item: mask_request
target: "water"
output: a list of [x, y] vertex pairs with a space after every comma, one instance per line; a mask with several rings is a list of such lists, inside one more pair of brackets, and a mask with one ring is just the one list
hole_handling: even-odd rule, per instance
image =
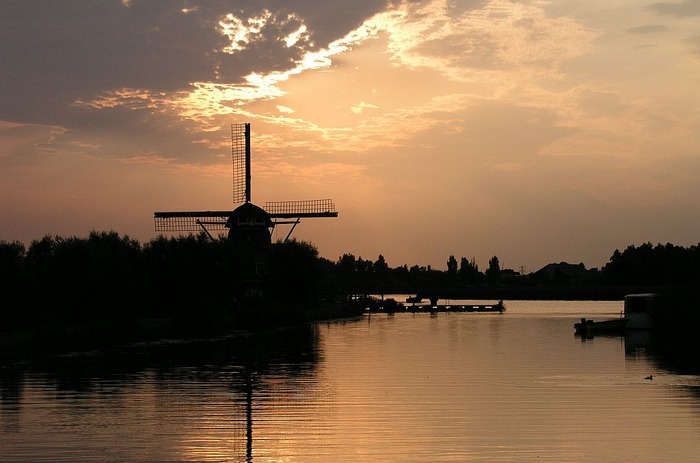
[[574, 335], [573, 323], [584, 317], [600, 319], [618, 315], [622, 302], [507, 301], [505, 314], [456, 313], [373, 315], [355, 320], [319, 324], [257, 336], [234, 336], [212, 340], [151, 343], [103, 352], [76, 353], [2, 368], [0, 415], [0, 461], [90, 461], [360, 462], [659, 462], [696, 462], [700, 453], [700, 377], [665, 371], [649, 351], [646, 338], [598, 337], [584, 340]]

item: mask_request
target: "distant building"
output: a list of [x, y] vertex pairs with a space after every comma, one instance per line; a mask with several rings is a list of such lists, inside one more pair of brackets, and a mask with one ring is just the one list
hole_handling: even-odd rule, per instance
[[504, 284], [513, 284], [522, 283], [525, 278], [525, 276], [518, 272], [512, 269], [502, 269], [500, 273], [500, 282]]
[[551, 263], [545, 266], [531, 275], [532, 280], [536, 282], [545, 284], [568, 285], [573, 284], [583, 279], [588, 272], [583, 263], [575, 264], [571, 264], [564, 262], [559, 263]]

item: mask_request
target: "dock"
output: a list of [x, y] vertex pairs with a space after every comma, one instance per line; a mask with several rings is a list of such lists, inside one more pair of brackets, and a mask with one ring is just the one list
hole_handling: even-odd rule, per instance
[[365, 309], [367, 313], [427, 313], [450, 312], [492, 312], [499, 313], [505, 311], [505, 306], [502, 300], [491, 304], [475, 304], [469, 303], [441, 304], [427, 303], [421, 303], [422, 301], [415, 297], [407, 299], [408, 305], [389, 299], [382, 301], [375, 301], [375, 303], [368, 305]]
[[492, 304], [423, 304], [418, 304], [405, 306], [405, 312], [411, 312], [423, 313], [428, 312], [503, 312], [505, 308], [502, 301]]

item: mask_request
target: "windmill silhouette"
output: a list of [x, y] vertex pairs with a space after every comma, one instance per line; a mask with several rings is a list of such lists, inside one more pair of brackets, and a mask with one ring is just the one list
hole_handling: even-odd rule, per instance
[[338, 217], [332, 199], [268, 202], [263, 209], [251, 202], [250, 123], [245, 123], [231, 124], [231, 141], [233, 176], [233, 203], [240, 204], [231, 211], [200, 211], [154, 212], [155, 230], [162, 232], [188, 232], [203, 231], [213, 240], [210, 230], [229, 230], [228, 235], [229, 240], [240, 246], [251, 247], [258, 247], [270, 244], [275, 226], [282, 224], [292, 225], [284, 241], [287, 241], [302, 218], [329, 217]]

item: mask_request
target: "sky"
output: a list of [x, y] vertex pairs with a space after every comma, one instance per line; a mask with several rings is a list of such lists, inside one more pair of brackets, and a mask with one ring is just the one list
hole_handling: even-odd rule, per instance
[[[420, 265], [446, 270], [449, 256], [471, 259], [484, 271], [493, 255], [502, 267], [530, 273], [552, 262], [584, 263], [587, 268], [604, 267], [615, 250], [646, 243], [692, 246], [700, 244], [700, 0], [649, 1], [639, 0], [455, 0], [380, 1], [364, 0], [197, 1], [107, 0], [0, 0], [0, 240], [28, 244], [45, 236], [85, 237], [92, 231], [113, 231], [144, 243], [156, 238], [153, 211], [233, 210], [230, 126], [236, 123], [251, 123], [252, 202], [262, 206], [268, 201], [333, 199], [339, 217], [303, 220], [291, 236], [317, 246], [320, 256], [335, 261], [345, 254], [373, 261], [382, 255], [390, 267]], [[285, 238], [287, 231], [279, 227], [272, 238]]]

